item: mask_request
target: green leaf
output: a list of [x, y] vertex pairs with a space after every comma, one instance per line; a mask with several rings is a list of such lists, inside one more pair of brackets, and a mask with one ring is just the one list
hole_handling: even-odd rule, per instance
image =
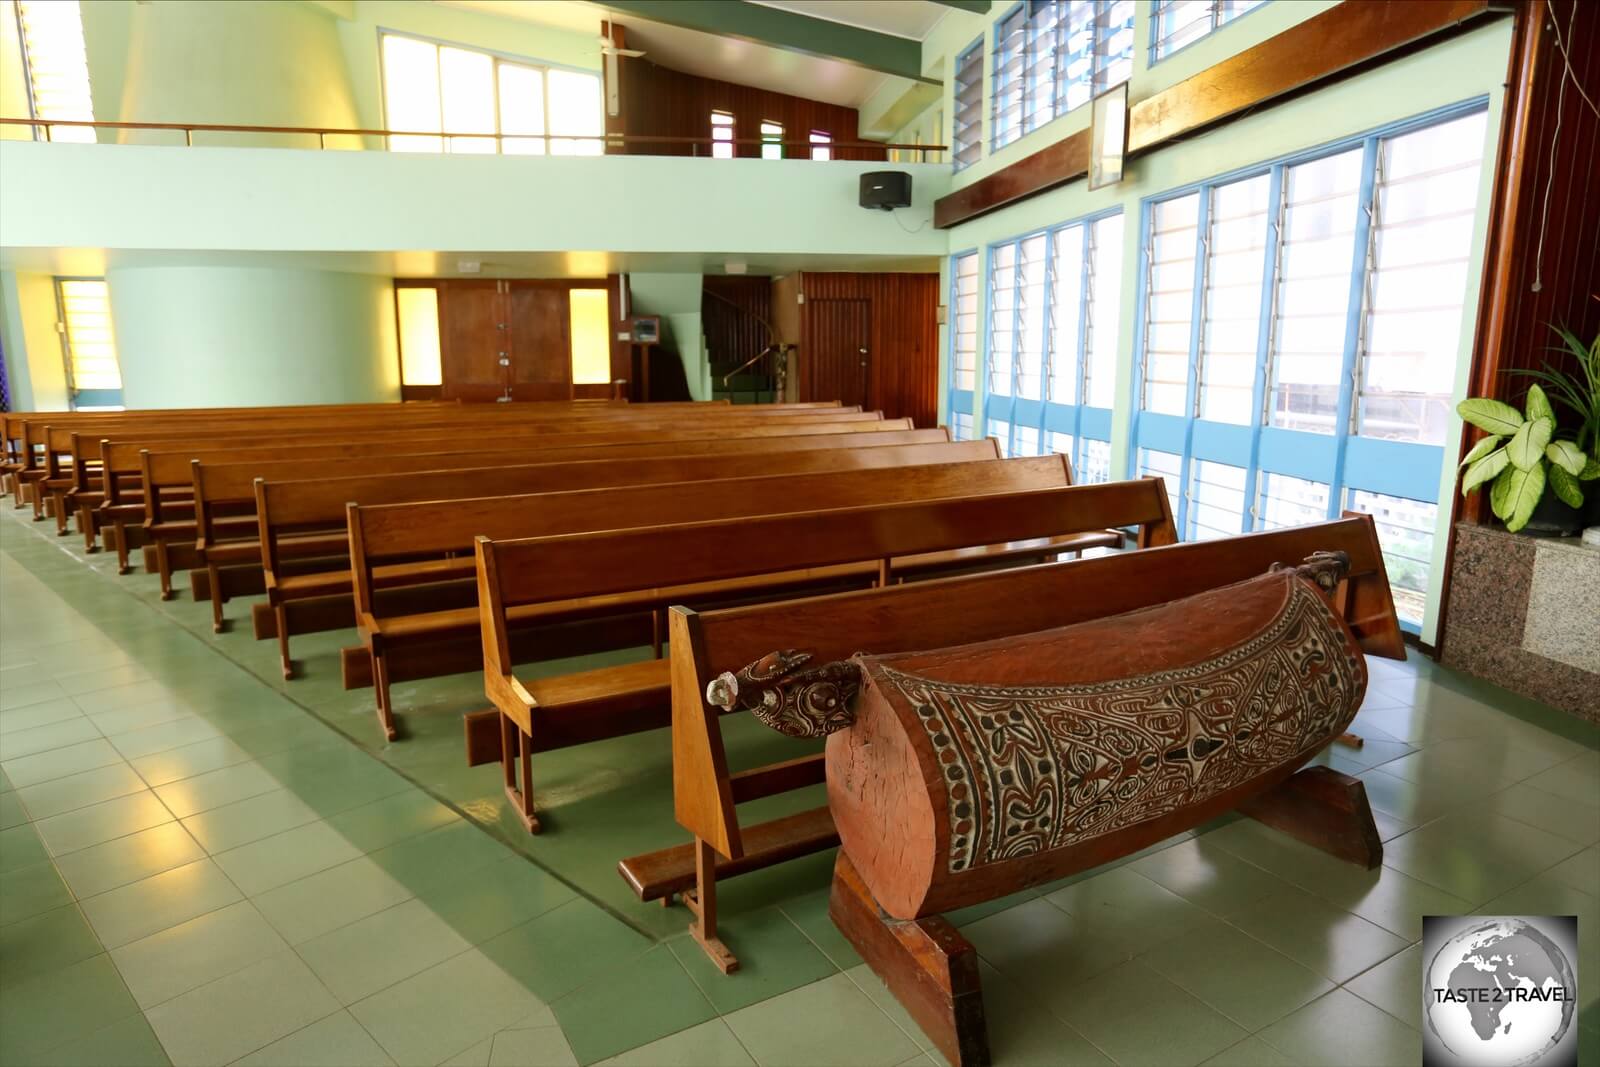
[[1571, 441], [1552, 441], [1546, 446], [1545, 453], [1552, 464], [1564, 469], [1566, 473], [1576, 477], [1582, 473], [1586, 466], [1587, 458]]
[[1584, 468], [1578, 475], [1579, 481], [1587, 481], [1600, 479], [1600, 457], [1595, 458], [1590, 458]]
[[1468, 453], [1459, 466], [1463, 468], [1468, 466], [1484, 456], [1498, 448], [1500, 443], [1503, 439], [1501, 435], [1489, 435], [1478, 442]]
[[1505, 449], [1501, 448], [1481, 458], [1466, 472], [1462, 482], [1462, 492], [1463, 496], [1499, 475], [1510, 463], [1509, 457]]
[[1553, 426], [1556, 420], [1554, 411], [1543, 389], [1537, 383], [1529, 385], [1525, 403], [1525, 412], [1527, 420], [1548, 419]]
[[1509, 405], [1496, 400], [1485, 398], [1469, 398], [1457, 404], [1457, 411], [1461, 418], [1471, 424], [1492, 434], [1512, 435], [1525, 423], [1522, 415]]
[[1491, 493], [1491, 505], [1495, 514], [1505, 522], [1508, 531], [1517, 532], [1526, 525], [1543, 492], [1546, 481], [1544, 468], [1542, 464], [1526, 470], [1509, 465], [1495, 481]]
[[1530, 420], [1521, 426], [1506, 446], [1512, 465], [1522, 470], [1528, 470], [1540, 464], [1544, 456], [1544, 451], [1552, 436], [1554, 425], [1551, 421], [1541, 418]]
[[1561, 466], [1551, 465], [1548, 470], [1550, 487], [1559, 499], [1573, 508], [1579, 508], [1583, 506], [1584, 495], [1577, 479]]

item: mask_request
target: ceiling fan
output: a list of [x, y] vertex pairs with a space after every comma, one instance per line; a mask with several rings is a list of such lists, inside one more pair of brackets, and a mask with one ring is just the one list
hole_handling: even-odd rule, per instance
[[643, 50], [619, 48], [607, 33], [602, 33], [598, 38], [605, 67], [606, 101], [607, 114], [612, 117], [620, 115], [620, 101], [618, 89], [617, 64], [617, 56], [624, 56], [634, 58], [642, 57], [646, 54]]

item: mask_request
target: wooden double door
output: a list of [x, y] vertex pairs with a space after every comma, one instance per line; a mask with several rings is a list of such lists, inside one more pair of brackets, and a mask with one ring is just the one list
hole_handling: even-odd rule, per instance
[[438, 284], [442, 398], [470, 401], [531, 401], [571, 399], [570, 282], [538, 280], [452, 280]]

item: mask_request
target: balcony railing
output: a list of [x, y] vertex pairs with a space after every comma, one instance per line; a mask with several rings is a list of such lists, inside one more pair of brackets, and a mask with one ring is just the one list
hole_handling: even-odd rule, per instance
[[[736, 158], [759, 158], [762, 149], [781, 145], [787, 159], [816, 159], [813, 150], [827, 149], [829, 160], [839, 158], [839, 152], [858, 159], [860, 153], [915, 154], [919, 162], [929, 162], [929, 153], [943, 154], [947, 146], [863, 141], [833, 141], [823, 145], [807, 140], [734, 139], [713, 141], [711, 137], [600, 134], [596, 135], [417, 131], [337, 127], [303, 127], [233, 124], [56, 120], [0, 117], [0, 125], [28, 127], [49, 142], [52, 128], [88, 128], [96, 130], [137, 131], [182, 134], [184, 146], [195, 146], [195, 134], [241, 134], [265, 137], [302, 137], [319, 149], [338, 150], [364, 149], [368, 138], [408, 138], [412, 145], [432, 141], [438, 148], [388, 148], [406, 154], [449, 154], [454, 141], [492, 142], [488, 151], [456, 153], [460, 154], [553, 155], [649, 154], [712, 156], [712, 144], [751, 147], [754, 152]], [[343, 144], [349, 138], [357, 143]]]

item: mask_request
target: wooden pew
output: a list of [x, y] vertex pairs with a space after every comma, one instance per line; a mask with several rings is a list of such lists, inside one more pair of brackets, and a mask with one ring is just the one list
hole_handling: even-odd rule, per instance
[[[146, 564], [161, 573], [163, 598], [173, 596], [172, 571], [191, 567], [197, 562], [190, 547], [196, 530], [192, 519], [192, 461], [241, 462], [292, 455], [308, 462], [310, 469], [350, 458], [390, 454], [406, 451], [469, 450], [478, 437], [470, 429], [449, 431], [444, 437], [408, 435], [398, 440], [390, 438], [279, 447], [237, 448], [230, 440], [194, 442], [157, 453], [133, 444], [106, 443], [105, 478], [111, 522], [120, 530], [126, 528], [127, 508], [112, 501], [115, 491], [112, 481], [124, 468], [127, 452], [137, 448], [143, 506], [143, 532], [148, 546]], [[881, 433], [911, 429], [910, 419], [876, 420], [854, 422], [808, 421], [727, 422], [690, 428], [643, 429], [632, 424], [614, 431], [565, 434], [538, 432], [524, 436], [505, 432], [494, 435], [497, 443], [556, 448], [592, 445], [682, 441], [735, 437], [748, 438], [823, 435], [847, 425], [852, 432]], [[126, 535], [118, 533], [119, 564], [126, 556]]]
[[[1405, 658], [1374, 523], [1368, 515], [1348, 515], [1342, 520], [1003, 572], [704, 613], [678, 607], [671, 611], [675, 813], [694, 838], [693, 845], [623, 862], [622, 873], [646, 899], [683, 888], [697, 862], [703, 872], [696, 893], [695, 936], [717, 960], [727, 953], [716, 937], [714, 883], [705, 874], [724, 877], [835, 843], [826, 808], [782, 821], [787, 825], [741, 826], [736, 805], [774, 791], [824, 781], [821, 753], [783, 764], [730, 772], [720, 730], [721, 709], [707, 703], [706, 686], [722, 672], [735, 672], [779, 648], [805, 651], [816, 666], [864, 651], [876, 654], [936, 649], [1020, 635], [1138, 610], [1254, 578], [1276, 563], [1295, 564], [1317, 552], [1342, 551], [1349, 556], [1349, 572], [1333, 599], [1366, 654]], [[940, 916], [892, 923], [864, 904], [848, 879], [836, 875], [830, 914], [952, 1063], [981, 1062], [972, 1045], [972, 1020], [960, 1020], [960, 998], [978, 995], [975, 960], [965, 939]], [[1292, 832], [1308, 823], [1271, 804], [1247, 808], [1247, 813]], [[1070, 873], [1041, 862], [1035, 876], [1040, 883]], [[1151, 840], [1136, 840], [1126, 852], [1164, 837], [1158, 824]], [[1316, 805], [1319, 801], [1301, 797], [1290, 806]]]
[[[959, 564], [974, 569], [1037, 561], [1067, 549], [1104, 544], [1107, 525], [1137, 527], [1136, 542], [1141, 547], [1172, 542], [1175, 536], [1164, 490], [1158, 479], [917, 499], [822, 510], [726, 516], [718, 520], [508, 541], [478, 538], [479, 611], [487, 690], [498, 711], [498, 740], [481, 715], [468, 718], [469, 761], [500, 757], [510, 799], [531, 832], [540, 829], [532, 796], [532, 754], [664, 723], [671, 667], [660, 659], [524, 683], [514, 676], [516, 628], [531, 612], [546, 616], [578, 606], [603, 607], [795, 596], [822, 580], [853, 579], [856, 583], [885, 585]], [[644, 885], [659, 886], [658, 863], [646, 866]], [[1032, 464], [1033, 460], [1008, 460], [1000, 465]], [[1057, 552], [1038, 551], [1043, 542]]]
[[[563, 535], [587, 531], [673, 524], [708, 518], [760, 517], [796, 510], [843, 508], [877, 502], [1053, 490], [1071, 483], [1065, 456], [1046, 457], [681, 483], [368, 507], [351, 505], [349, 524], [358, 631], [371, 669], [379, 721], [389, 740], [397, 736], [390, 687], [399, 663], [409, 678], [471, 669], [479, 622], [477, 605], [441, 595], [439, 608], [385, 607], [375, 595], [380, 585], [434, 585], [470, 573], [470, 562], [452, 557], [479, 536], [500, 539]], [[981, 542], [957, 542], [958, 554], [897, 560], [902, 573], [920, 573], [943, 567], [996, 565], [1120, 543], [1120, 535], [1102, 528], [1062, 541], [1047, 531], [1022, 541], [980, 550]], [[609, 614], [650, 612], [655, 621], [663, 599], [647, 585], [628, 586], [629, 594], [571, 603], [562, 596], [515, 604], [509, 623], [519, 631], [543, 628], [554, 622]], [[756, 580], [723, 583], [716, 590], [729, 596], [752, 596], [772, 590], [870, 582], [880, 574], [877, 561], [845, 557], [828, 569], [766, 576]], [[671, 557], [637, 561], [639, 566], [670, 564]], [[651, 643], [660, 648], [659, 627]]]
[[[750, 451], [618, 460], [574, 459], [574, 449], [548, 450], [515, 456], [514, 465], [431, 467], [427, 458], [410, 456], [371, 461], [375, 474], [352, 474], [352, 468], [367, 461], [349, 461], [338, 477], [289, 481], [304, 472], [293, 464], [194, 464], [195, 497], [215, 626], [221, 629], [222, 601], [233, 594], [265, 592], [268, 602], [254, 606], [256, 636], [277, 636], [285, 678], [293, 676], [289, 640], [293, 634], [355, 626], [346, 540], [346, 504], [372, 505], [616, 486], [1000, 458], [994, 441], [948, 443], [942, 431], [906, 431], [927, 437], [929, 444], [879, 445], [886, 434], [833, 434], [784, 439], [837, 445], [782, 452]], [[257, 529], [226, 540], [211, 528], [214, 516], [237, 512], [240, 501], [254, 501]], [[313, 566], [305, 563], [307, 537], [336, 532], [339, 546]]]
[[[779, 410], [750, 416], [731, 406], [679, 414], [650, 412], [646, 407], [591, 413], [506, 413], [504, 409], [433, 412], [410, 418], [398, 415], [345, 415], [336, 420], [298, 416], [266, 416], [200, 424], [95, 423], [97, 432], [116, 439], [140, 441], [157, 452], [192, 440], [237, 441], [240, 445], [266, 443], [278, 436], [306, 443], [371, 440], [412, 433], [437, 436], [451, 430], [509, 432], [524, 435], [613, 431], [622, 428], [685, 428], [697, 426], [788, 425], [804, 423], [877, 421], [882, 413], [835, 407], [799, 411]], [[45, 496], [40, 498], [42, 514], [54, 514], [58, 534], [66, 534], [68, 515], [81, 513], [79, 498], [92, 505], [100, 503], [89, 481], [99, 466], [91, 443], [77, 426], [45, 426], [47, 475], [41, 482]]]

